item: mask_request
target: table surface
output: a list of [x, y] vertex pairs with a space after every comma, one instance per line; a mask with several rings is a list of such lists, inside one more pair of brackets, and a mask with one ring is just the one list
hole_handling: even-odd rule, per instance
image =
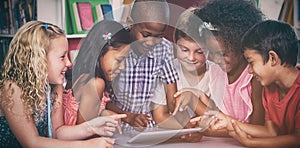
[[118, 142], [118, 138], [114, 147], [116, 148], [133, 147], [141, 147], [162, 148], [171, 148], [180, 147], [197, 148], [202, 147], [225, 148], [239, 148], [243, 147], [239, 142], [232, 138], [214, 137], [209, 137], [203, 136], [205, 137], [202, 137], [201, 141], [196, 143], [165, 143], [153, 145], [132, 145], [120, 143]]

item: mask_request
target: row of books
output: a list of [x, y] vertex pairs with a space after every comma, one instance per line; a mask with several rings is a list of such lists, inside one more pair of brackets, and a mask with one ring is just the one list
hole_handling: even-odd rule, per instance
[[68, 2], [68, 6], [70, 18], [72, 29], [68, 29], [73, 31], [69, 32], [71, 31], [67, 32], [70, 34], [82, 34], [86, 33], [92, 28], [94, 24], [104, 19], [116, 20], [113, 11], [113, 7], [109, 0], [95, 0], [91, 1], [87, 0], [69, 0]]
[[15, 34], [16, 31], [25, 23], [32, 20], [36, 20], [37, 15], [36, 12], [36, 6], [37, 0], [1, 0], [0, 3], [0, 34]]

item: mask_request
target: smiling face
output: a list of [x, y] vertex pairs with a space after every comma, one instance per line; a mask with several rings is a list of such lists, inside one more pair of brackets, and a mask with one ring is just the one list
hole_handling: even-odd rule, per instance
[[273, 78], [271, 70], [270, 62], [264, 63], [264, 60], [261, 54], [260, 55], [257, 51], [249, 49], [246, 48], [244, 51], [244, 55], [249, 64], [248, 72], [254, 76], [261, 84], [262, 86], [266, 86], [273, 82], [275, 80], [271, 79]]
[[103, 57], [100, 58], [101, 67], [104, 73], [105, 77], [108, 81], [112, 81], [124, 68], [124, 62], [126, 57], [128, 56], [130, 47], [129, 46], [125, 44], [120, 44], [122, 45], [117, 48], [115, 48], [111, 46], [108, 46], [109, 49], [108, 50]]
[[50, 41], [50, 47], [49, 51], [47, 55], [48, 73], [48, 79], [50, 84], [63, 84], [65, 76], [65, 72], [67, 71], [67, 68], [71, 66], [71, 63], [67, 55], [68, 53], [68, 43], [66, 37], [62, 36], [55, 38]]
[[163, 35], [166, 28], [166, 25], [164, 24], [152, 22], [144, 22], [140, 23], [132, 25], [131, 32], [130, 34], [132, 39], [133, 43], [131, 44], [132, 48], [137, 55], [141, 55], [146, 53], [153, 47], [161, 42], [162, 40]]
[[187, 40], [184, 38], [180, 38], [177, 42], [178, 49], [177, 50], [177, 57], [183, 68], [184, 68], [189, 72], [197, 72], [201, 71], [206, 68], [205, 65], [206, 58], [205, 55], [205, 51], [200, 46], [198, 43], [193, 41]]

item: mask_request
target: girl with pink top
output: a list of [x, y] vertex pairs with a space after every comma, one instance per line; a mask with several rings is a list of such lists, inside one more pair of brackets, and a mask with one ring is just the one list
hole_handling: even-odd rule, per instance
[[288, 24], [272, 20], [267, 20], [252, 27], [242, 38], [242, 46], [244, 50], [244, 54], [249, 64], [248, 70], [263, 86], [262, 99], [265, 110], [265, 125], [255, 125], [244, 123], [225, 115], [221, 113], [208, 112], [207, 114], [214, 114], [218, 119], [216, 123], [211, 127], [216, 129], [227, 128], [229, 134], [236, 139], [242, 144], [248, 147], [300, 147], [300, 67], [296, 67], [298, 51], [298, 40], [293, 28]]
[[65, 112], [64, 119], [66, 124], [71, 125], [78, 124], [94, 118], [100, 115], [109, 115], [114, 113], [107, 110], [103, 111], [106, 101], [109, 101], [109, 93], [112, 93], [111, 82], [120, 72], [124, 67], [124, 59], [128, 56], [130, 40], [129, 33], [122, 25], [114, 21], [104, 20], [95, 25], [89, 32], [87, 36], [84, 40], [81, 46], [78, 54], [75, 60], [75, 64], [72, 70], [72, 78], [73, 82], [72, 89], [68, 90], [65, 90], [64, 98], [64, 104]]
[[[205, 5], [203, 8], [200, 8], [194, 13], [203, 21], [207, 23], [206, 27], [199, 28], [200, 33], [207, 37], [206, 40], [207, 47], [209, 51], [208, 59], [219, 65], [227, 74], [227, 80], [225, 84], [225, 93], [220, 102], [215, 102], [218, 104], [218, 108], [224, 113], [236, 119], [254, 124], [264, 124], [264, 111], [261, 99], [261, 85], [253, 77], [253, 75], [247, 72], [248, 63], [243, 55], [240, 40], [243, 34], [252, 26], [256, 23], [262, 21], [262, 13], [249, 1], [242, 1], [230, 0], [226, 1], [222, 0], [213, 0]], [[219, 136], [228, 136], [227, 130], [212, 131], [208, 130], [206, 135]], [[202, 115], [203, 112], [198, 113], [198, 115]]]

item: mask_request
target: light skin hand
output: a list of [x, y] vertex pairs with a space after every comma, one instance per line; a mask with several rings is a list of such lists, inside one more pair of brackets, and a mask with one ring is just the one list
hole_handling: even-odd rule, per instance
[[201, 121], [208, 117], [214, 116], [214, 118], [217, 118], [213, 120], [209, 123], [210, 125], [211, 130], [218, 130], [222, 129], [227, 128], [227, 130], [233, 130], [232, 126], [230, 125], [232, 124], [229, 124], [232, 119], [232, 118], [229, 117], [222, 113], [218, 111], [209, 111], [205, 112], [203, 116], [201, 116], [191, 119], [190, 122], [200, 122], [201, 124]]
[[86, 123], [88, 127], [91, 131], [92, 132], [97, 135], [106, 136], [112, 136], [116, 129], [117, 128], [118, 128], [120, 132], [120, 129], [118, 119], [127, 117], [126, 116], [126, 114], [116, 114], [118, 115], [106, 116], [98, 117], [86, 122]]
[[[200, 142], [200, 141], [202, 138], [203, 134], [200, 132], [193, 132], [195, 133], [191, 133], [183, 135], [180, 137], [184, 142]], [[196, 128], [200, 126], [195, 122], [193, 123], [189, 122], [184, 128], [188, 129], [189, 128]]]
[[86, 141], [88, 145], [87, 147], [100, 147], [109, 148], [113, 148], [113, 146], [115, 142], [115, 140], [111, 138], [104, 137], [101, 137], [97, 138], [93, 138], [89, 140]]
[[199, 96], [200, 93], [201, 95], [201, 91], [196, 89], [190, 88], [184, 88], [178, 91], [174, 94], [175, 102], [175, 108], [173, 114], [174, 116], [178, 111], [182, 111], [186, 110], [188, 105], [191, 104], [195, 104], [196, 101], [197, 103]]

